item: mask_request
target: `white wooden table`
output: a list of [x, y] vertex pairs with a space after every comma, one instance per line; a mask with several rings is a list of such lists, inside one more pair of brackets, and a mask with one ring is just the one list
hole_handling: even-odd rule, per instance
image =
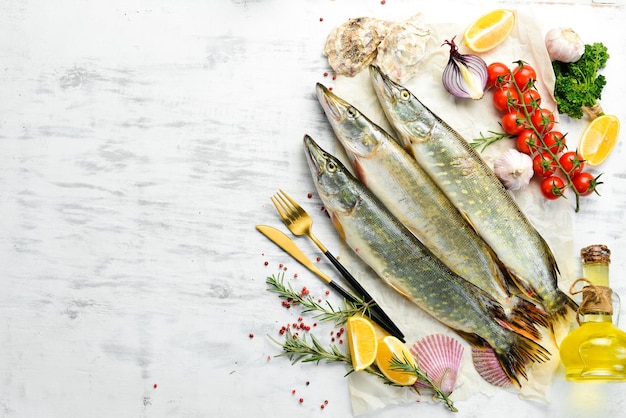
[[[368, 16], [400, 20], [422, 10], [434, 19], [471, 18], [498, 7], [530, 9], [546, 28], [571, 25], [587, 42], [603, 41], [611, 54], [603, 106], [626, 122], [624, 107], [626, 54], [624, 3], [594, 4], [590, 1], [446, 1], [430, 2], [358, 0], [107, 1], [5, 1], [0, 3], [0, 417], [137, 417], [352, 416], [345, 369], [339, 365], [290, 364], [267, 336], [277, 336], [282, 324], [295, 321], [299, 313], [281, 308], [279, 299], [268, 292], [264, 279], [287, 265], [286, 276], [321, 296], [325, 289], [317, 280], [254, 230], [255, 223], [281, 225], [268, 198], [281, 186], [310, 209], [320, 207], [305, 161], [301, 141], [304, 133], [331, 139], [331, 132], [313, 93], [318, 80], [332, 86], [322, 48], [329, 30], [351, 17]], [[532, 417], [624, 416], [624, 385], [594, 386], [568, 384], [557, 374], [550, 404], [522, 400], [504, 390], [491, 397], [479, 396], [457, 403], [459, 417], [487, 416]], [[586, 199], [574, 219], [575, 248], [601, 241], [613, 250], [612, 287], [626, 296], [626, 174], [623, 163], [626, 153], [623, 140], [603, 166], [602, 196]], [[370, 416], [449, 416], [441, 405], [422, 403], [387, 407]], [[321, 213], [314, 213], [316, 234], [336, 252], [338, 237]], [[318, 254], [307, 241], [297, 241], [312, 258]]]

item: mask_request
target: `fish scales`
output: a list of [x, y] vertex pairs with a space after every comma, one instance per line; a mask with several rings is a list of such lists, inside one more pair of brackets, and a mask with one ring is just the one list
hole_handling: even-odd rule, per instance
[[550, 247], [522, 212], [513, 198], [478, 154], [459, 134], [425, 106], [408, 90], [382, 74], [378, 68], [372, 66], [370, 72], [375, 91], [387, 118], [398, 135], [401, 145], [411, 153], [419, 164], [441, 188], [451, 201], [464, 215], [497, 256], [518, 288], [529, 297], [541, 303], [554, 321], [566, 317], [569, 308], [576, 309], [576, 303], [561, 291], [557, 286], [558, 268]]
[[478, 287], [461, 278], [437, 258], [354, 177], [349, 173], [338, 159], [321, 149], [312, 138], [306, 135], [304, 139], [307, 158], [318, 193], [335, 226], [347, 243], [363, 261], [367, 264], [386, 282], [439, 321], [455, 330], [473, 344], [493, 349], [504, 370], [513, 382], [519, 384], [520, 377], [526, 377], [525, 367], [532, 361], [545, 361], [550, 354], [538, 344], [514, 332], [508, 327], [501, 305]]

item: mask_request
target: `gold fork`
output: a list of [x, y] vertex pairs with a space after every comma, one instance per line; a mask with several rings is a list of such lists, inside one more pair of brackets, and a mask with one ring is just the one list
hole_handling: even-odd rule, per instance
[[312, 233], [312, 227], [313, 221], [310, 215], [296, 202], [283, 191], [279, 189], [278, 193], [270, 198], [283, 221], [288, 228], [293, 234], [298, 236], [305, 235], [309, 237], [339, 271], [364, 301], [372, 304], [372, 315], [374, 320], [379, 319], [377, 322], [393, 335], [403, 340], [404, 336], [399, 329], [365, 289]]

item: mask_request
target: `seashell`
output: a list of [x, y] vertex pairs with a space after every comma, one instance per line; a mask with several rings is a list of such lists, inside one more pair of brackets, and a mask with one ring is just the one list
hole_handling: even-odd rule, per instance
[[328, 36], [324, 49], [324, 53], [328, 58], [329, 63], [331, 67], [336, 73], [352, 77], [366, 67], [376, 58], [377, 50], [379, 45], [394, 24], [390, 22], [368, 17], [360, 17], [351, 19], [339, 26], [333, 29]]
[[[459, 372], [464, 349], [460, 342], [453, 338], [442, 334], [434, 334], [425, 337], [414, 344], [410, 350], [415, 357], [420, 367], [429, 377], [429, 378], [441, 388], [443, 392], [450, 394], [454, 390]], [[430, 387], [424, 382], [419, 380], [414, 384], [418, 388], [425, 388]]]
[[493, 349], [489, 348], [484, 348], [472, 347], [472, 358], [476, 370], [485, 381], [499, 387], [507, 387], [512, 384], [511, 380], [506, 374]]
[[415, 75], [418, 71], [418, 65], [422, 61], [426, 54], [429, 40], [432, 40], [431, 29], [425, 22], [423, 15], [417, 14], [406, 21], [393, 27], [378, 46], [378, 53], [376, 58], [376, 62], [383, 72], [399, 83], [404, 83]]

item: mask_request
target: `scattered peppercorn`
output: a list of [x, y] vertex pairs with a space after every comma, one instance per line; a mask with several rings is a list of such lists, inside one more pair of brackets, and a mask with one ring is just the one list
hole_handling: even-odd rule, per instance
[[312, 198], [313, 194], [309, 192], [307, 195], [307, 196], [309, 199]]
[[267, 262], [266, 260], [264, 263], [265, 266], [268, 266], [269, 264], [268, 260]]
[[303, 403], [304, 401], [303, 397], [302, 399], [301, 397], [299, 400], [300, 403]]

